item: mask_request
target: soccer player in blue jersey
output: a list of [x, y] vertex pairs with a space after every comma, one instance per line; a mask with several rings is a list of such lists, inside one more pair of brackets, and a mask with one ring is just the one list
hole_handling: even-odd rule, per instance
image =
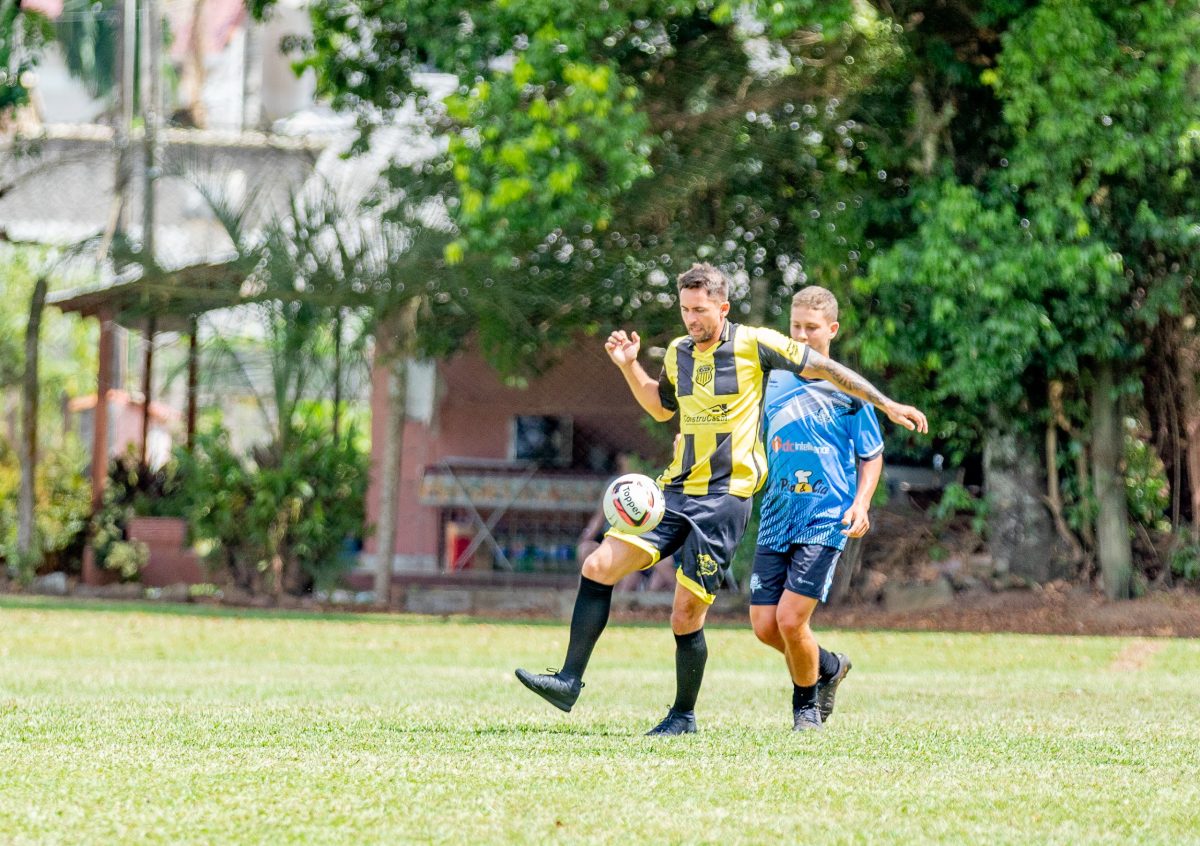
[[539, 675], [520, 668], [515, 672], [522, 684], [563, 711], [570, 711], [583, 688], [582, 677], [593, 649], [608, 621], [613, 585], [628, 574], [653, 566], [661, 558], [674, 554], [677, 586], [670, 622], [676, 639], [676, 698], [665, 719], [649, 734], [676, 735], [697, 731], [694, 711], [707, 657], [703, 625], [724, 567], [728, 566], [747, 526], [752, 497], [765, 479], [766, 461], [760, 433], [764, 384], [769, 373], [779, 369], [835, 383], [848, 393], [879, 406], [892, 420], [913, 430], [928, 431], [925, 416], [917, 409], [891, 401], [858, 374], [774, 330], [737, 325], [727, 319], [729, 282], [721, 271], [708, 264], [696, 264], [678, 277], [679, 309], [688, 333], [669, 344], [660, 379], [651, 378], [636, 361], [641, 344], [636, 332], [614, 331], [605, 343], [609, 358], [620, 368], [637, 402], [656, 420], [664, 423], [679, 414], [680, 433], [672, 462], [659, 479], [668, 507], [658, 527], [637, 537], [609, 530], [602, 544], [585, 558], [562, 669]]
[[[808, 624], [817, 603], [826, 600], [837, 562], [848, 538], [861, 537], [870, 529], [869, 506], [883, 468], [883, 441], [874, 408], [830, 382], [776, 369], [768, 378], [764, 411], [764, 437], [768, 459], [768, 481], [760, 505], [760, 521], [750, 589], [750, 616], [757, 638], [783, 653], [793, 681], [793, 728], [798, 731], [820, 729], [833, 710], [835, 691], [852, 665], [848, 657], [820, 648]], [[828, 289], [812, 285], [794, 295], [791, 309], [790, 338], [825, 356], [839, 329], [837, 299]]]

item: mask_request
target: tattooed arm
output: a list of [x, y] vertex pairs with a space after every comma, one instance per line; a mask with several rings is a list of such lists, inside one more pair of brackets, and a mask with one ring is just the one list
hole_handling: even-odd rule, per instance
[[883, 411], [890, 420], [908, 429], [924, 433], [929, 430], [925, 415], [914, 407], [896, 403], [881, 392], [865, 378], [849, 368], [809, 348], [801, 376], [811, 379], [819, 379], [828, 381], [850, 394], [870, 403]]
[[776, 368], [791, 371], [806, 378], [827, 380], [847, 392], [879, 408], [890, 420], [908, 429], [925, 433], [929, 430], [925, 415], [916, 408], [894, 402], [854, 371], [772, 329], [757, 328], [751, 330], [758, 345], [759, 363], [764, 373]]

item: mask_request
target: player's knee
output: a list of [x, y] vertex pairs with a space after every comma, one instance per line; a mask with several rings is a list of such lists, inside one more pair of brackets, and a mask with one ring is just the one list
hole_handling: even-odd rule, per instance
[[642, 568], [649, 563], [649, 555], [631, 547], [623, 549], [623, 545], [607, 540], [585, 558], [581, 570], [583, 577], [605, 584], [615, 584], [623, 577]]
[[679, 635], [690, 634], [703, 626], [707, 611], [707, 606], [700, 607], [687, 606], [674, 608], [671, 615], [671, 625], [673, 633]]
[[775, 622], [778, 631], [781, 635], [789, 640], [795, 640], [811, 635], [809, 627], [809, 615], [781, 608], [777, 612]]
[[773, 646], [780, 640], [780, 634], [778, 625], [775, 617], [757, 616], [752, 616], [752, 627], [756, 636], [762, 643]]
[[606, 554], [603, 545], [586, 555], [581, 569], [582, 575], [594, 581], [606, 582], [610, 567], [608, 566], [611, 562], [611, 556]]

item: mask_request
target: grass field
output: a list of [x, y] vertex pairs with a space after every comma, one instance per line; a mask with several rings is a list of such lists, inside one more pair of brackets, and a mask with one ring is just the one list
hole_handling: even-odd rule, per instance
[[856, 668], [840, 691], [838, 710], [823, 734], [791, 734], [789, 690], [780, 661], [743, 627], [709, 628], [710, 667], [699, 707], [701, 734], [672, 740], [641, 737], [664, 714], [673, 692], [672, 640], [666, 626], [610, 626], [594, 657], [587, 688], [573, 714], [564, 715], [531, 696], [511, 676], [517, 664], [540, 669], [561, 659], [565, 626], [377, 616], [325, 617], [142, 606], [87, 605], [11, 598], [0, 600], [0, 839], [1, 843], [722, 843], [1200, 843], [1200, 642], [879, 632], [824, 632], [823, 641], [852, 655]]

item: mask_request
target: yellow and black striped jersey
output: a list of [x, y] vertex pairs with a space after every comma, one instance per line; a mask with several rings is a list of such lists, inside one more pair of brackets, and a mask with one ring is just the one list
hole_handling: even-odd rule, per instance
[[718, 343], [701, 352], [688, 335], [675, 339], [668, 348], [659, 380], [659, 395], [664, 408], [679, 413], [681, 437], [677, 443], [673, 460], [659, 480], [664, 489], [695, 495], [728, 493], [747, 498], [759, 489], [766, 476], [766, 458], [760, 431], [766, 376], [772, 369], [784, 369], [800, 374], [805, 368], [809, 349], [775, 330], [735, 324], [726, 320]]

